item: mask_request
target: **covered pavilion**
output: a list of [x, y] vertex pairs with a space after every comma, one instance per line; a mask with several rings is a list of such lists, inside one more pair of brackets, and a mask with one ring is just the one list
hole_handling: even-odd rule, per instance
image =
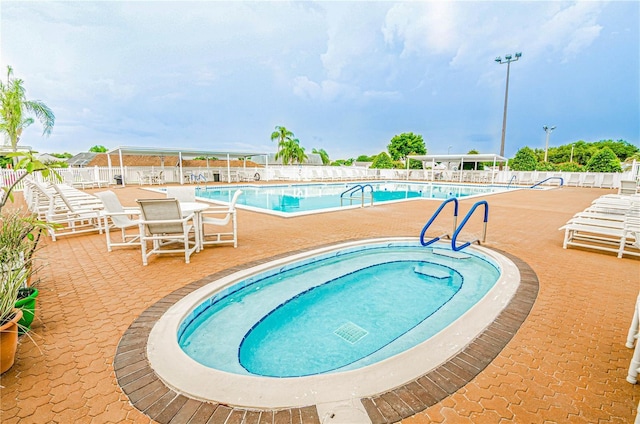
[[[207, 158], [207, 166], [210, 157], [222, 158], [226, 158], [227, 166], [227, 170], [228, 182], [231, 183], [230, 162], [231, 159], [242, 159], [246, 162], [247, 159], [255, 156], [265, 156], [265, 167], [268, 168], [268, 153], [256, 152], [240, 152], [205, 150], [201, 150], [181, 148], [165, 148], [147, 147], [125, 146], [119, 146], [107, 152], [109, 170], [110, 178], [112, 175], [112, 168], [111, 154], [117, 154], [119, 158], [119, 163], [121, 175], [125, 175], [122, 155], [143, 155], [158, 156], [162, 158], [169, 156], [178, 156], [178, 165], [181, 184], [184, 184], [184, 176], [182, 164], [183, 159], [188, 159], [202, 156]], [[126, 184], [123, 178], [122, 185]]]
[[[412, 159], [422, 161], [424, 169], [427, 169], [427, 164], [431, 162], [431, 178], [433, 181], [436, 165], [438, 163], [458, 163], [457, 170], [463, 170], [463, 163], [474, 163], [474, 169], [477, 169], [478, 163], [488, 162], [492, 162], [494, 169], [497, 164], [507, 163], [509, 159], [494, 153], [490, 154], [458, 154], [424, 155], [408, 155], [408, 159]], [[409, 169], [409, 160], [407, 160], [407, 169]], [[462, 173], [460, 173], [460, 181], [462, 181]], [[492, 184], [493, 182], [493, 174], [492, 176]]]

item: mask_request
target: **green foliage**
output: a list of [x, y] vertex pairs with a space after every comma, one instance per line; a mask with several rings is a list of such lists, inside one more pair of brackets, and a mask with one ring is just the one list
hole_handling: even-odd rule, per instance
[[387, 148], [392, 159], [395, 160], [404, 160], [409, 154], [426, 154], [426, 150], [425, 143], [422, 136], [409, 132], [394, 136]]
[[558, 169], [557, 165], [554, 164], [549, 162], [539, 161], [536, 165], [535, 169], [538, 171], [557, 171]]
[[385, 152], [382, 152], [376, 156], [375, 157], [371, 166], [371, 168], [382, 169], [392, 169], [395, 167], [393, 162], [390, 156]]
[[[556, 147], [549, 147], [548, 152], [548, 162], [557, 166], [562, 163], [573, 162], [585, 166], [594, 155], [603, 148], [607, 147], [611, 149], [621, 162], [636, 154], [640, 153], [640, 148], [623, 140], [614, 141], [612, 140], [603, 140], [596, 142], [588, 142], [581, 140], [576, 142]], [[538, 162], [544, 162], [544, 149], [535, 149], [534, 152]]]
[[[463, 162], [463, 170], [473, 170], [477, 167], [476, 166], [475, 162]], [[480, 153], [477, 150], [473, 149], [466, 153], [469, 155], [476, 155]], [[482, 170], [484, 167], [480, 162], [478, 165], [478, 170]]]
[[11, 158], [4, 156], [0, 156], [0, 168], [8, 168], [9, 165], [13, 163], [12, 162]]
[[593, 155], [586, 165], [586, 170], [590, 172], [621, 172], [621, 165], [619, 159], [610, 147], [605, 146]]
[[95, 145], [89, 149], [89, 152], [101, 153], [105, 153], [109, 150], [104, 146], [100, 145]]
[[329, 165], [334, 166], [350, 166], [353, 164], [354, 160], [353, 158], [348, 158], [350, 159], [339, 159], [334, 161]]
[[72, 153], [65, 152], [63, 153], [52, 153], [49, 155], [59, 158], [64, 159], [68, 159], [73, 157], [74, 155], [70, 154]]
[[584, 170], [583, 166], [574, 162], [565, 162], [557, 165], [558, 170], [564, 172], [584, 172]]
[[272, 141], [277, 141], [278, 145], [278, 150], [280, 150], [286, 143], [294, 139], [294, 134], [285, 127], [283, 126], [276, 126], [274, 132], [270, 135]]
[[518, 151], [513, 159], [509, 161], [509, 166], [512, 170], [517, 171], [531, 171], [535, 170], [538, 162], [535, 152], [531, 148], [527, 147], [523, 147]]
[[13, 191], [20, 182], [30, 174], [34, 172], [40, 171], [43, 177], [48, 178], [51, 174], [57, 181], [62, 181], [61, 176], [52, 168], [56, 168], [55, 164], [44, 164], [34, 156], [34, 152], [13, 152], [6, 155], [11, 160], [15, 160], [16, 164], [15, 169], [23, 169], [27, 171], [21, 175], [9, 186], [3, 186], [0, 198], [0, 212], [8, 200], [13, 201]]
[[375, 156], [359, 155], [355, 160], [358, 162], [371, 162], [374, 160]]
[[26, 92], [21, 79], [12, 78], [13, 70], [9, 65], [7, 68], [7, 80], [6, 84], [0, 80], [0, 131], [9, 143], [13, 151], [17, 151], [17, 146], [24, 129], [34, 123], [34, 119], [28, 115], [32, 115], [40, 121], [44, 128], [43, 135], [48, 136], [51, 132], [55, 121], [55, 117], [53, 113], [43, 102], [36, 100], [28, 100], [26, 97]]
[[319, 149], [313, 148], [312, 151], [312, 153], [320, 155], [323, 165], [327, 165], [331, 162], [328, 153], [323, 149]]
[[[409, 168], [412, 169], [423, 169], [422, 161], [417, 160], [413, 159], [409, 159]], [[404, 166], [403, 167], [404, 169]]]
[[606, 147], [610, 148], [620, 161], [624, 161], [629, 157], [635, 154], [640, 152], [640, 148], [634, 145], [623, 140], [614, 141], [612, 140], [602, 140], [591, 144], [596, 148], [599, 149]]
[[195, 157], [194, 160], [218, 160], [218, 158], [212, 156], [206, 157], [208, 156], [197, 156], [199, 157]]
[[279, 151], [276, 153], [275, 158], [277, 159], [281, 158], [284, 165], [295, 163], [303, 163], [307, 158], [304, 147], [300, 146], [300, 143], [298, 139], [292, 139], [288, 140], [281, 144]]

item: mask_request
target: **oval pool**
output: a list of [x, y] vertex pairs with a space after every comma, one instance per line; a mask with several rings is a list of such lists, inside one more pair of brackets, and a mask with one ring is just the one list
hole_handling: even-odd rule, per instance
[[273, 408], [300, 406], [368, 396], [385, 391], [424, 374], [461, 350], [498, 315], [514, 294], [519, 282], [519, 274], [515, 265], [501, 255], [483, 248], [471, 247], [461, 252], [451, 252], [449, 245], [438, 244], [425, 248], [415, 239], [392, 238], [348, 243], [296, 255], [236, 273], [198, 289], [171, 307], [152, 329], [147, 349], [152, 369], [171, 387], [190, 396], [240, 406]]

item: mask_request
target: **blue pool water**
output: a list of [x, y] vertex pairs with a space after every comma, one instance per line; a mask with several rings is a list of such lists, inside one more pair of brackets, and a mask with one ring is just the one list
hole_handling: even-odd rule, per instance
[[[237, 188], [243, 189], [243, 194], [238, 200], [238, 205], [244, 206], [262, 211], [290, 214], [327, 210], [343, 207], [354, 206], [360, 206], [362, 201], [360, 192], [341, 197], [342, 192], [359, 183], [333, 183], [321, 184], [268, 185], [254, 185], [211, 187], [198, 188], [196, 192], [197, 196], [209, 200], [223, 202], [229, 202]], [[443, 184], [394, 182], [378, 182], [374, 183], [363, 183], [371, 186], [372, 190], [366, 187], [364, 204], [368, 207], [372, 193], [374, 204], [385, 202], [406, 200], [415, 198], [444, 199], [451, 197], [462, 197], [494, 193], [507, 190], [503, 187], [486, 185], [482, 186]]]
[[423, 342], [452, 323], [484, 296], [499, 278], [500, 271], [494, 261], [475, 251], [453, 252], [443, 245], [425, 249], [417, 243], [404, 242], [366, 245], [321, 255], [254, 275], [219, 292], [197, 307], [180, 325], [178, 342], [183, 351], [198, 362], [209, 367], [238, 374], [278, 377], [296, 377], [356, 369], [388, 358]]

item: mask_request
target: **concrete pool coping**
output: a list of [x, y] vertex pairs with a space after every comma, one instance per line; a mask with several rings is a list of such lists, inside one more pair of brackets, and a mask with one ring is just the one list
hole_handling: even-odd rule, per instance
[[[257, 184], [245, 183], [233, 186], [223, 185], [204, 185], [204, 189], [213, 189], [236, 190], [246, 188], [290, 188], [295, 187], [339, 185], [343, 186], [349, 184], [396, 184], [472, 188], [489, 187], [505, 187], [505, 190], [479, 193], [458, 197], [458, 200], [478, 198], [482, 196], [491, 196], [515, 191], [528, 187], [514, 186], [509, 190], [509, 185], [503, 183], [489, 184], [478, 184], [450, 182], [430, 182], [395, 180], [378, 180], [364, 183], [360, 181], [322, 182], [301, 182]], [[308, 215], [312, 215], [375, 206], [366, 202], [362, 205], [358, 203], [333, 207], [294, 212], [285, 212], [247, 205], [240, 203], [236, 204], [236, 208], [253, 212], [266, 214], [283, 218], [294, 218]], [[393, 200], [386, 200], [374, 204], [379, 205], [417, 201], [443, 201], [447, 198], [435, 197], [413, 197]], [[228, 205], [229, 201], [197, 196], [197, 201], [212, 203], [216, 205]], [[166, 194], [165, 189], [161, 188], [148, 187], [143, 190]], [[541, 187], [540, 190], [548, 190], [556, 187]]]
[[[223, 278], [244, 269], [291, 256], [290, 253], [224, 270], [192, 283], [167, 296], [143, 312], [129, 328], [120, 341], [114, 361], [114, 367], [119, 384], [132, 405], [158, 422], [181, 422], [180, 417], [190, 417], [195, 414], [206, 415], [215, 422], [222, 422], [233, 417], [234, 422], [251, 422], [255, 415], [271, 415], [276, 422], [304, 422], [337, 421], [330, 419], [337, 416], [328, 405], [310, 404], [306, 406], [278, 409], [263, 409], [250, 407], [236, 408], [214, 401], [199, 401], [179, 393], [165, 384], [151, 368], [147, 355], [147, 342], [151, 330], [160, 317], [179, 300], [214, 280]], [[474, 339], [462, 350], [434, 369], [425, 367], [425, 373], [391, 390], [359, 399], [371, 422], [377, 423], [394, 422], [419, 412], [452, 394], [471, 380], [492, 361], [515, 334], [529, 313], [538, 293], [538, 280], [532, 269], [524, 262], [510, 254], [493, 249], [488, 249], [504, 255], [516, 265], [521, 277], [520, 285], [508, 304], [489, 326]], [[301, 250], [296, 253], [309, 252], [318, 248]]]

